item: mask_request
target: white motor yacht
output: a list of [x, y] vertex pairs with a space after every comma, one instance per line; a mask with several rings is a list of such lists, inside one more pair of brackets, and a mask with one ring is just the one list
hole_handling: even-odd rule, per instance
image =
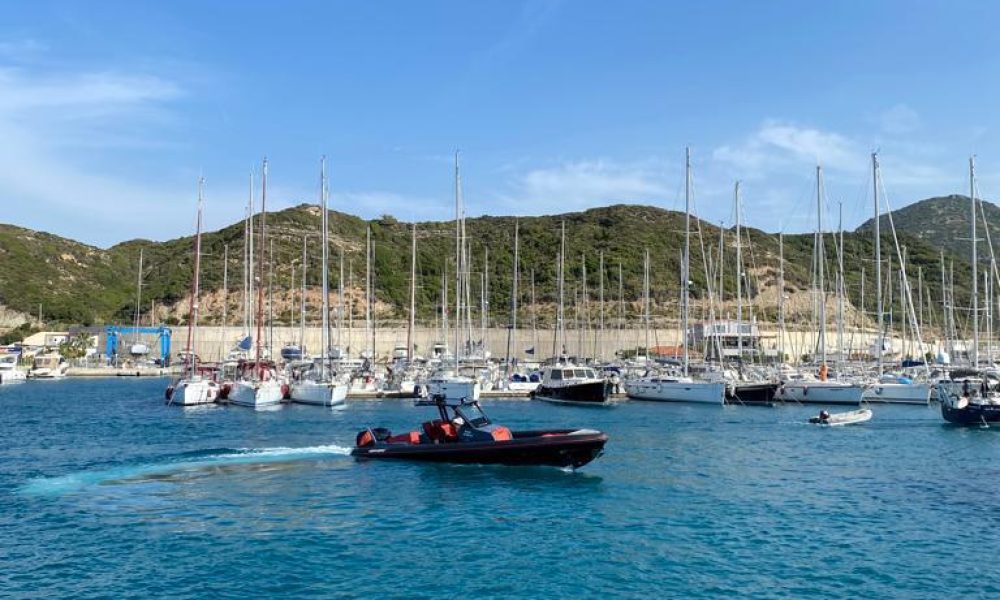
[[426, 380], [427, 393], [428, 397], [442, 397], [449, 401], [456, 401], [464, 399], [470, 401], [479, 399], [481, 391], [480, 384], [476, 379], [456, 374], [454, 370], [448, 369], [439, 369]]
[[28, 377], [34, 379], [58, 379], [64, 377], [69, 366], [63, 357], [58, 353], [39, 354], [34, 358], [32, 367], [27, 374]]
[[18, 366], [19, 355], [15, 354], [5, 354], [0, 356], [0, 384], [4, 384], [25, 381], [27, 377], [26, 372], [20, 369]]

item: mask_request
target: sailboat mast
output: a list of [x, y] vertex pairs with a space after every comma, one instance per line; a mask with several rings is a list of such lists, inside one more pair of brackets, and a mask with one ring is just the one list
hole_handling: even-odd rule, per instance
[[564, 353], [566, 342], [565, 337], [564, 314], [565, 269], [565, 221], [561, 221], [561, 236], [558, 271], [558, 298], [559, 302], [557, 322], [559, 335], [560, 353]]
[[842, 373], [844, 369], [845, 354], [844, 353], [844, 269], [843, 260], [844, 252], [843, 235], [842, 202], [839, 203], [838, 226], [839, 237], [838, 244], [838, 277], [837, 281], [838, 321], [837, 337], [838, 349], [838, 372]]
[[685, 227], [684, 250], [682, 265], [682, 314], [681, 337], [683, 352], [683, 375], [687, 377], [689, 368], [689, 351], [688, 340], [689, 318], [690, 274], [690, 211], [691, 189], [691, 172], [690, 149], [689, 147], [685, 149]]
[[[260, 373], [259, 363], [262, 357], [262, 332], [264, 293], [264, 261], [260, 259], [258, 268], [257, 285], [256, 328], [256, 358], [257, 368], [254, 369], [254, 378], [259, 377]], [[267, 176], [267, 159], [265, 158], [262, 165], [262, 208], [260, 232], [260, 245], [263, 248], [266, 237], [266, 198]]]
[[370, 223], [366, 229], [366, 261], [365, 284], [365, 340], [364, 344], [368, 343], [367, 339], [370, 339], [372, 326], [371, 316], [371, 296], [372, 292], [371, 287], [371, 247], [372, 243], [371, 236], [372, 232]]
[[824, 276], [824, 264], [825, 260], [824, 247], [822, 204], [822, 166], [816, 166], [817, 186], [817, 251], [818, 296], [819, 306], [819, 348], [821, 359], [821, 365], [825, 365], [827, 360], [826, 351], [826, 302]]
[[742, 253], [741, 213], [740, 192], [740, 182], [736, 181], [734, 195], [735, 196], [736, 228], [736, 285], [737, 307], [737, 345], [738, 351], [737, 360], [738, 364], [742, 365], [743, 357], [743, 332], [742, 317], [743, 309], [742, 286], [743, 276]]
[[252, 336], [254, 328], [256, 312], [254, 295], [255, 283], [255, 257], [254, 250], [255, 244], [254, 221], [253, 211], [254, 207], [254, 192], [253, 188], [254, 178], [252, 169], [249, 178], [250, 179], [248, 209], [247, 237], [248, 243], [248, 258], [246, 266], [247, 282], [247, 302], [246, 306], [247, 314], [247, 327], [246, 336]]
[[321, 221], [321, 336], [320, 347], [322, 354], [320, 373], [320, 381], [326, 381], [329, 358], [329, 288], [328, 265], [329, 227], [328, 221], [326, 164], [324, 155], [321, 159], [320, 203]]
[[973, 368], [978, 367], [979, 327], [978, 300], [978, 261], [976, 231], [977, 211], [975, 189], [975, 156], [969, 158], [971, 217], [971, 251], [972, 273], [972, 288], [971, 292], [972, 300], [972, 317], [973, 341], [970, 357]]
[[408, 319], [407, 344], [407, 358], [409, 362], [413, 362], [414, 356], [413, 337], [415, 321], [415, 300], [416, 278], [416, 223], [412, 223], [412, 230], [411, 251], [410, 296], [410, 303]]
[[603, 349], [605, 345], [605, 308], [604, 285], [604, 254], [602, 249], [599, 254], [599, 302], [600, 306], [599, 311], [599, 334], [595, 337], [594, 352], [595, 358], [603, 359], [604, 354]]
[[883, 373], [884, 326], [881, 269], [880, 205], [878, 191], [879, 166], [877, 153], [872, 153], [873, 183], [874, 213], [875, 267], [877, 327], [878, 335], [876, 345], [877, 374], [880, 378]]
[[222, 359], [225, 348], [225, 342], [227, 338], [228, 320], [228, 295], [229, 291], [228, 282], [228, 244], [224, 244], [223, 276], [223, 298], [222, 309], [223, 313], [222, 318], [222, 342], [220, 345], [219, 358]]
[[[203, 193], [204, 178], [199, 178], [198, 187], [198, 203], [194, 249], [194, 266], [192, 286], [192, 292], [189, 309], [189, 315], [187, 348], [189, 364], [189, 377], [193, 378], [197, 372], [197, 359], [194, 349], [199, 303], [200, 283], [199, 279], [200, 273], [201, 233]], [[143, 258], [140, 254], [140, 266]], [[140, 267], [140, 283], [141, 281], [141, 265]]]
[[[512, 278], [511, 309], [511, 317], [510, 321], [512, 344], [515, 354], [517, 353], [517, 324], [519, 297], [519, 221], [515, 219], [514, 252], [514, 258]], [[508, 355], [508, 375], [510, 368], [510, 358]]]
[[455, 344], [454, 355], [456, 372], [458, 370], [460, 354], [461, 322], [461, 295], [462, 263], [461, 196], [461, 184], [459, 152], [455, 151], [455, 217], [456, 221], [455, 254], [455, 261], [456, 265], [455, 274], [456, 279], [455, 290]]
[[785, 360], [784, 344], [785, 338], [785, 322], [784, 299], [785, 292], [784, 271], [783, 240], [783, 232], [779, 232], [779, 263], [778, 286], [778, 305], [779, 337], [778, 347], [779, 355], [779, 362], [783, 363]]
[[301, 291], [300, 302], [300, 314], [299, 349], [304, 358], [305, 352], [305, 331], [306, 309], [307, 266], [307, 236], [303, 236], [302, 259]]
[[647, 248], [644, 253], [644, 279], [643, 286], [644, 314], [645, 330], [644, 334], [645, 352], [645, 359], [648, 365], [649, 358], [650, 340], [650, 322], [651, 318], [650, 311], [650, 284], [649, 280], [650, 276], [649, 253]]

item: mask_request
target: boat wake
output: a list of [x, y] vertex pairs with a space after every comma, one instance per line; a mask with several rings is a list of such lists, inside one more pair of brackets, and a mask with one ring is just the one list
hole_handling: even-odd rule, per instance
[[233, 466], [279, 463], [335, 456], [348, 456], [351, 448], [334, 444], [303, 447], [239, 448], [220, 448], [192, 451], [169, 457], [157, 462], [126, 465], [97, 470], [85, 470], [54, 477], [40, 477], [29, 480], [18, 490], [22, 495], [45, 496], [58, 495], [75, 492], [91, 486], [112, 485], [161, 481], [180, 476], [203, 474]]

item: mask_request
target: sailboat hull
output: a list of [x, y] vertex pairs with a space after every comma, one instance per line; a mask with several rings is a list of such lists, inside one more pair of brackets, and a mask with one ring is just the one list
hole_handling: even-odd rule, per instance
[[1000, 422], [1000, 404], [991, 404], [963, 403], [958, 406], [953, 406], [951, 399], [941, 402], [941, 409], [942, 417], [948, 422], [956, 425], [971, 426], [978, 426]]
[[219, 398], [220, 388], [214, 381], [208, 381], [204, 380], [198, 381], [181, 380], [171, 388], [168, 388], [167, 397], [167, 403], [172, 405], [189, 406], [214, 403]]
[[901, 404], [928, 404], [932, 388], [926, 383], [885, 383], [875, 385], [865, 390], [863, 397], [865, 401], [870, 402]]
[[725, 395], [725, 384], [721, 382], [667, 381], [640, 381], [626, 382], [625, 387], [627, 395], [632, 399], [650, 401], [710, 404], [720, 405], [724, 403]]
[[863, 387], [859, 385], [831, 382], [816, 381], [814, 382], [797, 382], [785, 383], [779, 388], [778, 399], [787, 402], [795, 402], [807, 404], [860, 405], [864, 391]]
[[253, 407], [274, 406], [280, 404], [284, 396], [281, 384], [273, 379], [268, 381], [254, 382], [241, 381], [233, 385], [228, 397], [229, 402], [237, 405]]
[[291, 398], [293, 402], [303, 404], [327, 406], [343, 405], [346, 401], [348, 389], [347, 384], [341, 384], [306, 381], [291, 385]]

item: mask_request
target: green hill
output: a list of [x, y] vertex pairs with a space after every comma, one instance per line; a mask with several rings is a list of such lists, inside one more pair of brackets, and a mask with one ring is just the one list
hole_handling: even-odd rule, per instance
[[[0, 255], [6, 268], [0, 271], [0, 304], [33, 315], [41, 302], [46, 322], [71, 323], [130, 322], [134, 311], [139, 249], [144, 253], [143, 313], [148, 312], [150, 301], [173, 309], [173, 322], [183, 321], [192, 268], [192, 237], [160, 242], [133, 240], [102, 250], [48, 234], [0, 225]], [[529, 304], [532, 274], [541, 323], [550, 323], [556, 296], [557, 261], [561, 224], [565, 222], [567, 246], [566, 300], [569, 305], [582, 289], [585, 264], [591, 307], [596, 312], [600, 252], [604, 255], [605, 298], [617, 300], [619, 264], [623, 274], [622, 286], [629, 316], [636, 317], [640, 306], [643, 254], [648, 248], [651, 260], [651, 290], [655, 315], [676, 315], [679, 295], [684, 214], [647, 206], [618, 205], [559, 215], [519, 218], [521, 258], [521, 306]], [[468, 219], [467, 228], [472, 264], [472, 303], [478, 312], [480, 283], [489, 251], [489, 297], [491, 321], [503, 325], [509, 312], [515, 218], [486, 216]], [[374, 247], [374, 280], [382, 318], [403, 318], [409, 301], [410, 225], [385, 217], [370, 222]], [[278, 293], [291, 287], [292, 268], [301, 273], [302, 236], [309, 235], [308, 286], [319, 286], [318, 209], [308, 204], [267, 215], [273, 250], [273, 285]], [[445, 268], [449, 287], [454, 285], [454, 222], [418, 223], [418, 318], [427, 321], [435, 319]], [[203, 235], [202, 288], [208, 293], [222, 288], [224, 247], [229, 247], [230, 321], [238, 307], [242, 283], [243, 223]], [[364, 289], [366, 220], [331, 211], [331, 288], [336, 291], [339, 274], [338, 257], [343, 252], [349, 280]], [[918, 228], [921, 219], [896, 219], [915, 285], [917, 268], [923, 269], [930, 298], [940, 299], [938, 242], [929, 229]], [[744, 260], [750, 297], [775, 284], [778, 267], [778, 236], [746, 229]], [[719, 259], [719, 228], [693, 219], [691, 290], [696, 299], [706, 297], [706, 265], [714, 275]], [[863, 267], [869, 294], [872, 289], [871, 233], [864, 227], [845, 235], [845, 277], [851, 302], [859, 303]], [[812, 279], [813, 234], [784, 236], [786, 290], [808, 290]], [[726, 231], [723, 261], [726, 298], [732, 300], [735, 290], [734, 235]], [[960, 253], [953, 257], [958, 290], [966, 289], [967, 265]], [[834, 238], [827, 234], [827, 274], [836, 273]], [[773, 299], [768, 306], [758, 301], [757, 315], [773, 320], [777, 310]], [[219, 321], [218, 305], [205, 302], [204, 322]], [[275, 293], [276, 302], [287, 302], [294, 295]], [[938, 198], [917, 204], [937, 206]]]

